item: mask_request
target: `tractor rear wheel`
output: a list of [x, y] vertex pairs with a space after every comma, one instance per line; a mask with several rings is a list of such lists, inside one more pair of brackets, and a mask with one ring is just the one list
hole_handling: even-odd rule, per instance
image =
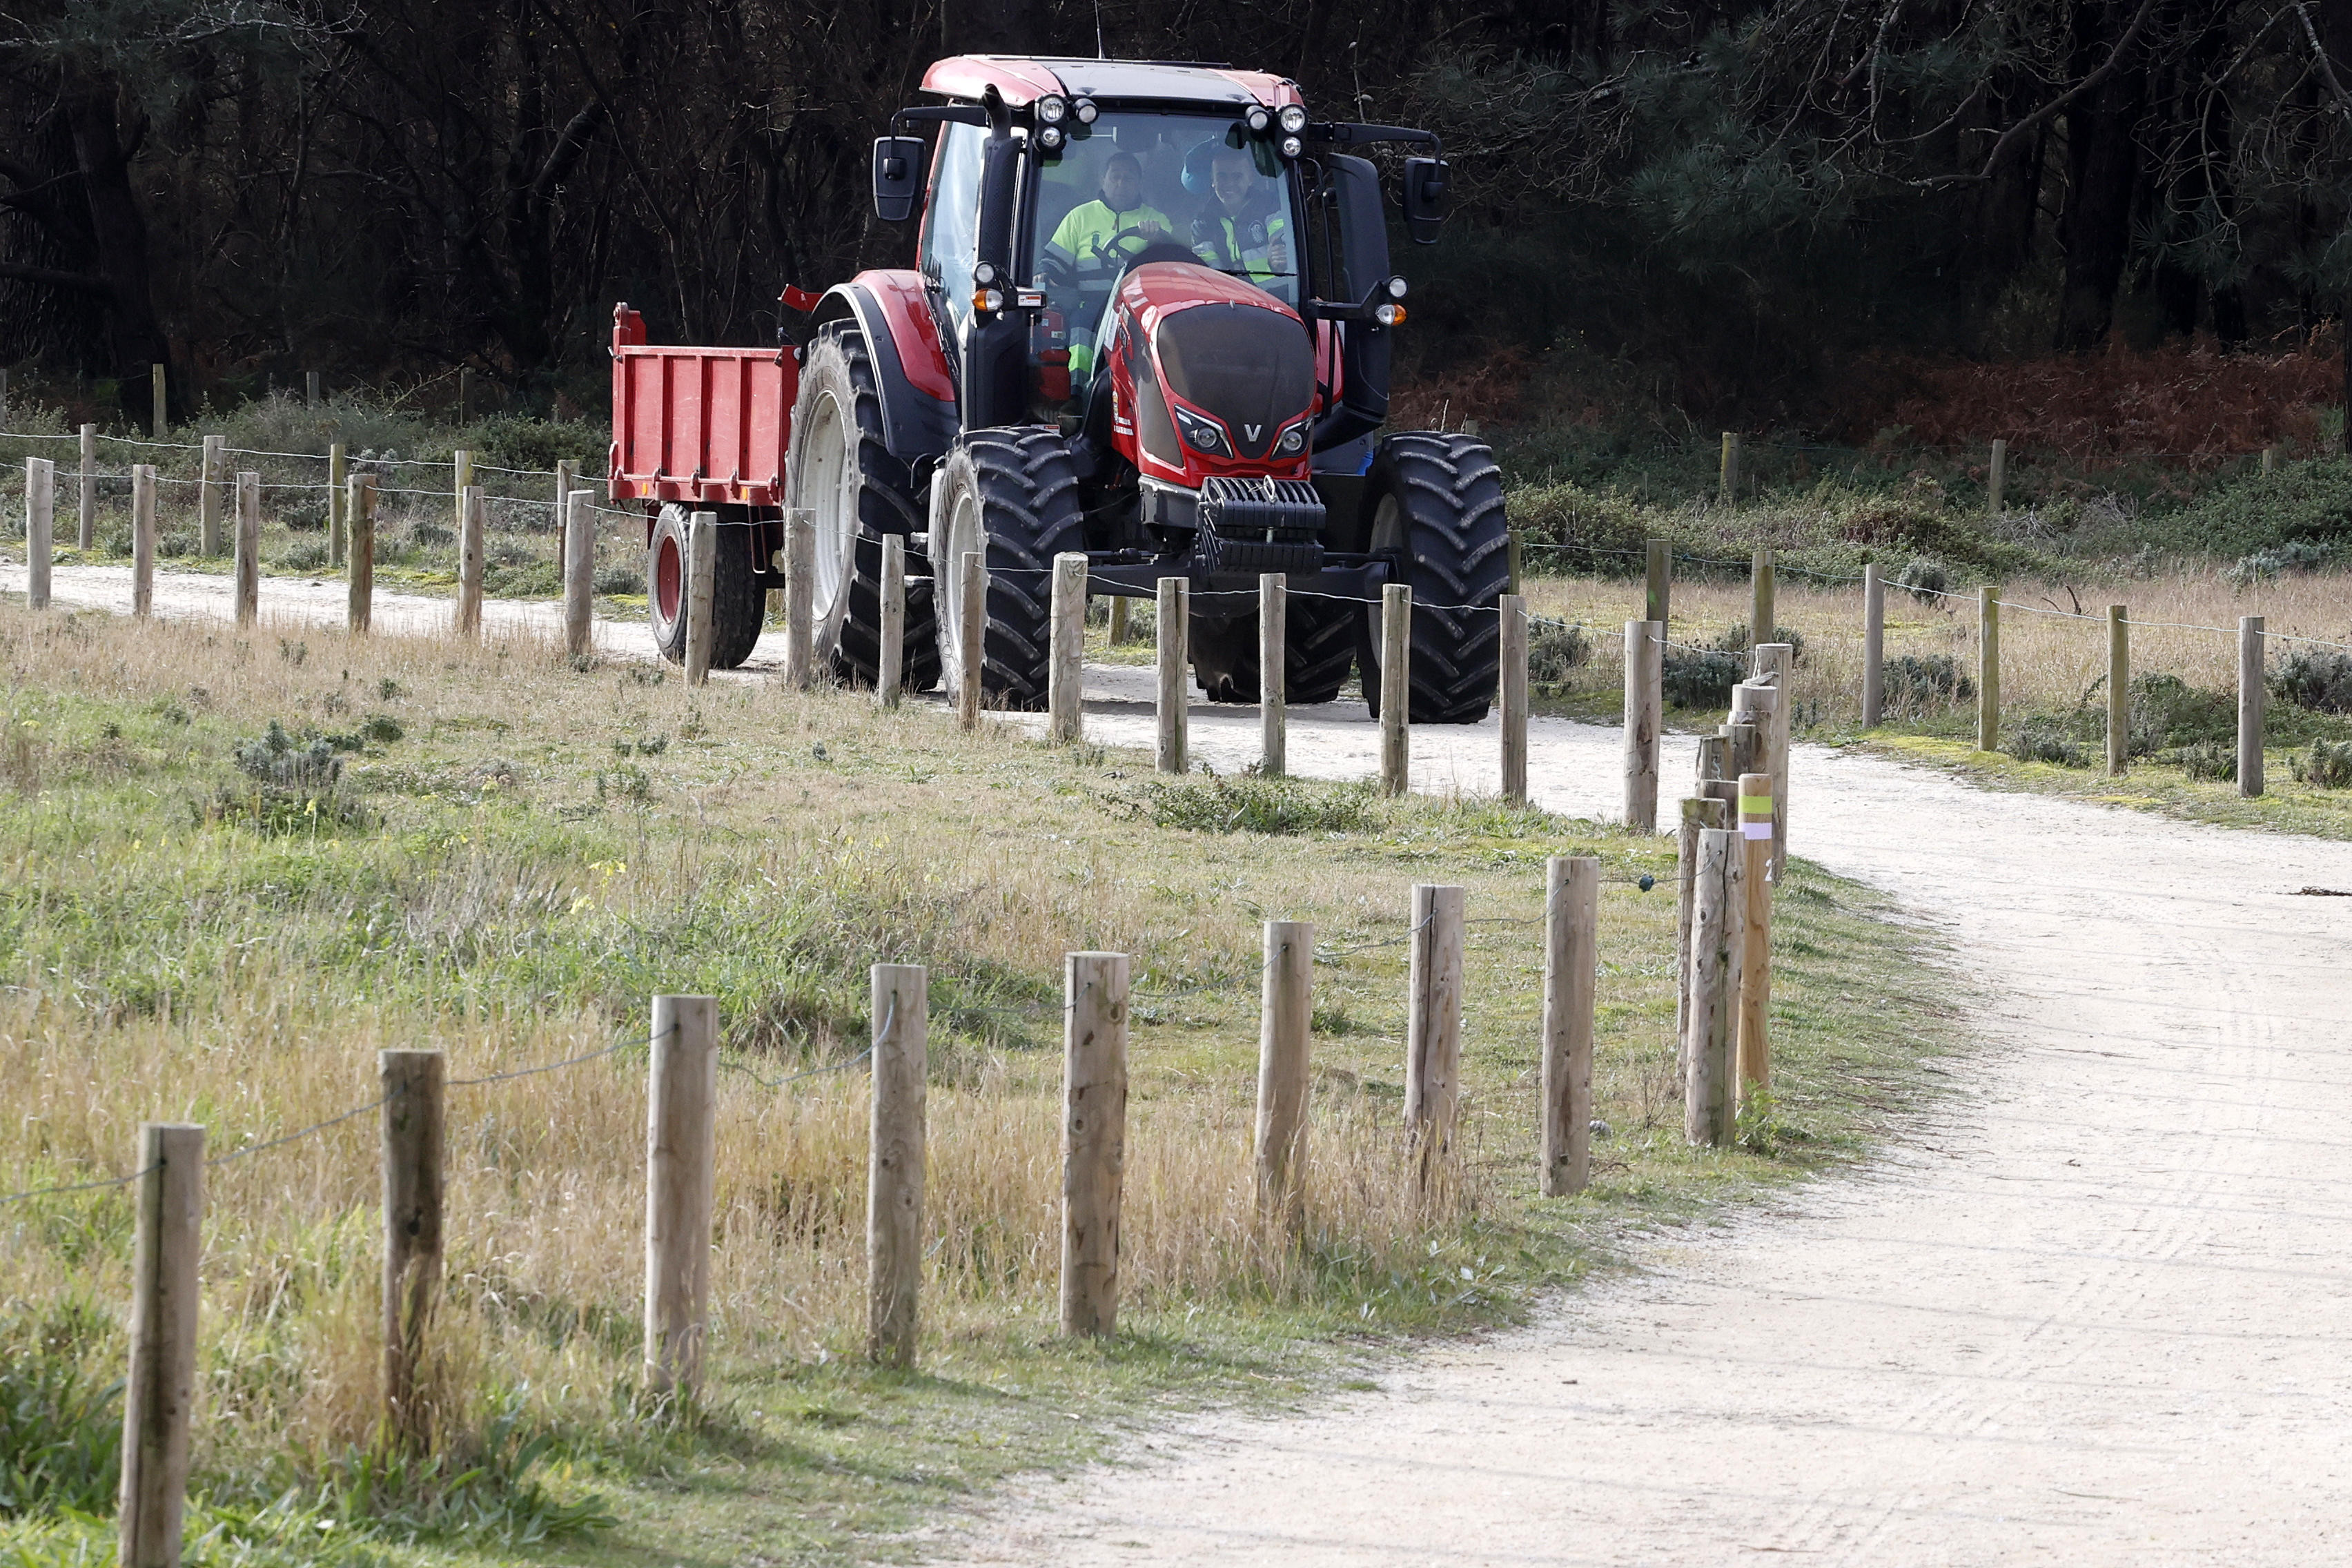
[[[879, 395], [865, 339], [853, 324], [840, 323], [824, 329], [806, 352], [793, 417], [787, 504], [809, 510], [814, 523], [814, 647], [842, 679], [870, 686], [878, 677], [882, 540], [887, 533], [911, 534], [921, 527], [908, 465], [889, 454], [883, 437]], [[901, 668], [905, 689], [929, 691], [938, 678], [930, 580], [919, 557], [910, 552]]]
[[1085, 550], [1077, 475], [1062, 435], [1053, 428], [1004, 427], [970, 432], [950, 451], [938, 475], [932, 538], [939, 666], [950, 690], [961, 680], [962, 556], [969, 551], [982, 552], [987, 578], [981, 685], [984, 703], [1007, 710], [1040, 710], [1047, 702], [1050, 655], [1051, 566], [1055, 553]]
[[[1383, 439], [1370, 474], [1369, 494], [1374, 509], [1369, 545], [1374, 552], [1395, 552], [1413, 596], [1410, 653], [1410, 720], [1417, 723], [1474, 723], [1485, 718], [1496, 694], [1500, 648], [1498, 603], [1508, 584], [1508, 538], [1498, 467], [1486, 445], [1468, 436], [1423, 432], [1394, 435]], [[1372, 714], [1381, 712], [1381, 610], [1377, 603], [1365, 607], [1359, 647], [1364, 692]]]
[[[756, 645], [764, 622], [765, 591], [754, 578], [753, 529], [744, 524], [721, 524], [714, 530], [717, 552], [714, 568], [712, 668], [734, 668], [748, 659]], [[666, 503], [658, 513], [649, 547], [646, 579], [649, 620], [657, 650], [669, 662], [684, 662], [687, 634], [687, 571], [690, 508], [679, 503]]]
[[[1354, 658], [1361, 607], [1353, 602], [1293, 594], [1286, 597], [1285, 704], [1300, 707], [1331, 701], [1340, 694]], [[1253, 704], [1260, 700], [1259, 626], [1255, 614], [1243, 616], [1194, 616], [1190, 629], [1193, 670], [1203, 691], [1211, 702]]]

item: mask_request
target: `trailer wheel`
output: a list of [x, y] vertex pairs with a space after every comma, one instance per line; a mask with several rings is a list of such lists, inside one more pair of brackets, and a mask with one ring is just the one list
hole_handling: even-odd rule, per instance
[[[736, 668], [748, 658], [758, 642], [764, 620], [765, 591], [754, 578], [753, 530], [747, 526], [722, 524], [715, 530], [717, 551], [714, 572], [712, 668]], [[691, 509], [678, 503], [666, 503], [660, 510], [650, 542], [646, 578], [649, 619], [657, 650], [670, 663], [684, 662], [687, 629], [686, 600], [688, 541]]]
[[[1499, 662], [1499, 598], [1508, 586], [1507, 532], [1498, 467], [1486, 445], [1467, 436], [1424, 432], [1392, 435], [1382, 441], [1370, 472], [1369, 495], [1374, 509], [1369, 546], [1374, 552], [1396, 552], [1414, 599], [1411, 633], [1410, 718], [1415, 723], [1473, 723], [1485, 718], [1496, 694]], [[1376, 603], [1364, 611], [1358, 650], [1367, 703], [1376, 717], [1380, 710], [1381, 611]]]
[[[1285, 700], [1287, 705], [1301, 706], [1330, 702], [1340, 694], [1354, 659], [1361, 607], [1355, 603], [1292, 594], [1286, 604]], [[1193, 673], [1211, 702], [1253, 704], [1261, 700], [1257, 618], [1253, 615], [1242, 616], [1193, 616], [1191, 638]]]
[[[844, 680], [870, 686], [878, 677], [882, 536], [912, 534], [922, 527], [908, 466], [889, 453], [883, 438], [879, 394], [865, 339], [853, 324], [841, 323], [826, 328], [807, 351], [793, 413], [788, 503], [812, 512], [815, 530], [814, 648]], [[929, 691], [939, 678], [930, 584], [922, 558], [910, 551], [901, 670], [906, 690]]]
[[966, 551], [984, 551], [988, 581], [981, 680], [983, 700], [992, 706], [1029, 711], [1043, 709], [1047, 701], [1050, 646], [1051, 564], [1055, 553], [1085, 550], [1076, 473], [1063, 437], [1052, 428], [1008, 427], [969, 432], [950, 453], [934, 483], [940, 486], [933, 552], [940, 668], [950, 690], [961, 682], [961, 562]]

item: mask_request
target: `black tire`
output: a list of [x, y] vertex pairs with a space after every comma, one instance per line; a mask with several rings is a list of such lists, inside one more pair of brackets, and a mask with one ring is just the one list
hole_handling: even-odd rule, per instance
[[[865, 339], [854, 325], [844, 321], [824, 329], [805, 353], [793, 415], [787, 504], [817, 512], [818, 590], [814, 602], [817, 651], [844, 681], [870, 686], [878, 677], [882, 540], [886, 534], [912, 535], [924, 527], [908, 465], [889, 454], [883, 437], [879, 393]], [[909, 546], [901, 672], [904, 689], [925, 692], [936, 685], [939, 670], [929, 563]]]
[[940, 668], [951, 689], [960, 679], [961, 558], [984, 534], [988, 582], [981, 681], [984, 702], [1005, 710], [1037, 710], [1047, 705], [1050, 657], [1051, 563], [1055, 553], [1085, 551], [1077, 476], [1064, 438], [1053, 428], [1007, 427], [968, 432], [950, 453], [934, 482], [939, 488], [933, 555], [936, 563]]
[[[1374, 552], [1397, 552], [1412, 594], [1410, 719], [1414, 723], [1474, 723], [1484, 719], [1496, 695], [1499, 667], [1499, 599], [1508, 586], [1508, 541], [1499, 468], [1486, 444], [1467, 436], [1421, 432], [1393, 435], [1383, 439], [1370, 471], [1366, 500], [1373, 509], [1370, 543]], [[1374, 604], [1360, 618], [1359, 657], [1367, 704], [1376, 717], [1381, 710], [1380, 610]]]
[[[756, 646], [764, 623], [765, 590], [755, 579], [754, 530], [746, 524], [723, 523], [715, 530], [717, 550], [714, 566], [712, 668], [734, 669], [748, 659]], [[657, 517], [651, 540], [646, 574], [649, 620], [657, 651], [669, 662], [683, 663], [687, 646], [686, 566], [690, 509], [680, 503], [665, 503]]]
[[[1286, 599], [1285, 700], [1288, 706], [1314, 705], [1338, 699], [1354, 661], [1361, 607], [1353, 602], [1293, 594]], [[1261, 700], [1257, 619], [1252, 616], [1194, 616], [1190, 629], [1193, 671], [1202, 690], [1211, 702], [1253, 704]]]

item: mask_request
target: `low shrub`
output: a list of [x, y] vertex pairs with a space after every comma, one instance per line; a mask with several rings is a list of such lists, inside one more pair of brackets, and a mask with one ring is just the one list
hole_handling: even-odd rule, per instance
[[326, 544], [319, 541], [310, 541], [294, 545], [283, 552], [278, 559], [278, 564], [283, 569], [298, 573], [318, 572], [328, 564], [329, 553]]
[[641, 595], [646, 592], [645, 576], [641, 565], [634, 563], [604, 566], [595, 573], [594, 590], [599, 595]]
[[1307, 784], [1295, 778], [1246, 775], [1212, 776], [1149, 784], [1108, 798], [1111, 808], [1161, 826], [1217, 833], [1249, 832], [1271, 835], [1360, 831], [1374, 826], [1377, 797], [1369, 783], [1334, 787]]
[[41, 1308], [16, 1304], [0, 1321], [0, 1518], [66, 1509], [89, 1513], [106, 1513], [113, 1503], [120, 1468], [121, 1386], [90, 1372], [100, 1352], [111, 1358], [120, 1334], [110, 1315], [88, 1303], [68, 1300]]
[[2352, 742], [2332, 742], [2315, 740], [2307, 752], [2290, 755], [2290, 770], [2294, 779], [2320, 788], [2336, 789], [2352, 785]]
[[2016, 760], [2080, 768], [2093, 765], [2093, 748], [2075, 733], [2075, 726], [2066, 718], [2039, 714], [2026, 716], [2014, 729], [2007, 750]]
[[1893, 584], [1912, 593], [1915, 598], [1924, 603], [1932, 602], [1939, 594], [1950, 590], [1951, 574], [1942, 562], [1929, 556], [1916, 556], [1904, 564], [1891, 580]]
[[1589, 661], [1592, 651], [1592, 640], [1584, 626], [1549, 620], [1534, 620], [1528, 627], [1528, 675], [1531, 683], [1538, 687], [1557, 687], [1566, 683], [1573, 670]]
[[2129, 749], [2132, 755], [2148, 755], [2202, 743], [2234, 744], [2236, 731], [2236, 700], [2234, 694], [2193, 688], [2174, 675], [2145, 672], [2132, 679], [2128, 689]]
[[2282, 661], [2268, 681], [2272, 691], [2292, 704], [2315, 711], [2341, 714], [2352, 711], [2352, 655], [2335, 649], [2296, 650]]
[[2335, 552], [2325, 545], [2297, 540], [2246, 554], [2224, 570], [2224, 577], [2234, 588], [2242, 589], [2257, 582], [2273, 580], [2284, 574], [2310, 573], [2324, 567]]
[[2217, 553], [2255, 554], [2293, 541], [2330, 542], [2352, 537], [2352, 458], [2331, 458], [2287, 463], [2269, 476], [2254, 474], [2218, 486], [2164, 521], [2163, 531], [2184, 548]]
[[312, 737], [305, 743], [289, 735], [279, 721], [272, 719], [264, 736], [236, 744], [234, 754], [239, 769], [258, 782], [283, 789], [318, 791], [331, 789], [341, 778], [342, 764], [331, 742], [323, 736]]
[[[1715, 648], [1728, 652], [1748, 652], [1751, 647], [1749, 628], [1744, 621], [1734, 625], [1711, 645]], [[1769, 641], [1790, 646], [1792, 662], [1801, 664], [1804, 658], [1805, 640], [1801, 633], [1790, 627], [1775, 626]]]
[[2158, 760], [2176, 763], [2190, 780], [2214, 782], [2234, 782], [2237, 776], [2237, 756], [2234, 743], [2208, 741], [2177, 748], [2159, 754]]
[[1747, 661], [1736, 653], [1719, 649], [1686, 649], [1669, 647], [1664, 654], [1662, 685], [1664, 700], [1668, 706], [1706, 710], [1728, 709], [1733, 688], [1747, 675]]
[[1918, 712], [1931, 706], [1974, 698], [1975, 684], [1949, 655], [1902, 655], [1885, 661], [1882, 670], [1883, 700], [1888, 711], [1899, 713]]

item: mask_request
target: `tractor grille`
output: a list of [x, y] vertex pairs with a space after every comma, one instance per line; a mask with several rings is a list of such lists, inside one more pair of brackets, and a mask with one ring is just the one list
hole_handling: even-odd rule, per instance
[[1316, 572], [1321, 570], [1326, 512], [1322, 499], [1309, 481], [1243, 479], [1219, 478], [1206, 479], [1201, 489], [1197, 514], [1200, 526], [1195, 563], [1204, 573]]

